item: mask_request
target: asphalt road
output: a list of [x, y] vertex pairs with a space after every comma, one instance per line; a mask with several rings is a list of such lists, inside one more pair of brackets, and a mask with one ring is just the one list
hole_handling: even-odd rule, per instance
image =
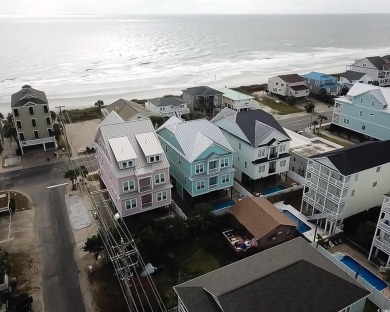
[[23, 170], [0, 174], [0, 189], [12, 189], [20, 191], [27, 195], [32, 199], [35, 210], [34, 222], [36, 243], [39, 247], [39, 259], [42, 277], [42, 285], [43, 299], [46, 311], [67, 312], [83, 312], [85, 309], [79, 282], [77, 263], [74, 258], [74, 248], [75, 244], [69, 220], [64, 198], [65, 190], [65, 186], [61, 186], [47, 189], [48, 186], [69, 182], [63, 178], [64, 173], [67, 169], [67, 163], [56, 163]]
[[[306, 128], [310, 126], [311, 122], [317, 119], [318, 114], [314, 113], [313, 115], [306, 113], [302, 113], [302, 115], [300, 116], [289, 117], [282, 119], [278, 120], [282, 127], [286, 128], [293, 131], [302, 131]], [[330, 111], [326, 112], [322, 112], [321, 114], [327, 117], [329, 119], [326, 121], [322, 123], [329, 122], [330, 122], [332, 118], [333, 111]]]

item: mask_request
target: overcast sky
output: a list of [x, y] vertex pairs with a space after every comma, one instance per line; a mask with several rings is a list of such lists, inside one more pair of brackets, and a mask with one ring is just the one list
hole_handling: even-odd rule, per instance
[[272, 0], [0, 0], [0, 15], [46, 15], [69, 14], [244, 14], [248, 13], [253, 14], [273, 14], [277, 13], [286, 14], [311, 13], [317, 14], [326, 13], [390, 13], [390, 0]]

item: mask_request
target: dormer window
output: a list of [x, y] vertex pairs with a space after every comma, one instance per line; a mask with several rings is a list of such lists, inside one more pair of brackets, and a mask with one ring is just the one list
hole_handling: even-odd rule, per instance
[[132, 160], [128, 160], [130, 161], [125, 161], [121, 162], [121, 166], [120, 164], [121, 169], [125, 169], [129, 168], [134, 167], [134, 161]]
[[34, 108], [33, 107], [29, 107], [29, 113], [30, 115], [34, 115]]
[[147, 163], [148, 161], [148, 163], [152, 163], [159, 162], [161, 160], [161, 156], [159, 155], [156, 155], [152, 156], [148, 157]]

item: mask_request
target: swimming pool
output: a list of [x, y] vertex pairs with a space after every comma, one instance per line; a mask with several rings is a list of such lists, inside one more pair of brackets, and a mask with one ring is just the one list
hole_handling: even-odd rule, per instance
[[236, 203], [232, 200], [227, 200], [229, 201], [225, 201], [217, 204], [212, 207], [212, 211], [214, 211], [226, 208], [231, 206]]
[[272, 186], [274, 187], [267, 188], [261, 191], [262, 196], [263, 195], [267, 195], [283, 190], [287, 188], [285, 186], [280, 184], [281, 185]]
[[287, 210], [282, 210], [283, 215], [284, 214], [291, 220], [296, 224], [297, 224], [297, 228], [298, 232], [303, 233], [307, 232], [307, 231], [311, 230], [311, 227], [310, 227], [302, 221], [299, 219], [297, 217]]
[[359, 268], [359, 266], [362, 266], [361, 267], [359, 271], [359, 276], [365, 280], [375, 288], [380, 291], [388, 287], [388, 284], [365, 267], [360, 265], [357, 261], [351, 257], [349, 256], [345, 256], [339, 260], [346, 265], [348, 267], [355, 272], [357, 272]]

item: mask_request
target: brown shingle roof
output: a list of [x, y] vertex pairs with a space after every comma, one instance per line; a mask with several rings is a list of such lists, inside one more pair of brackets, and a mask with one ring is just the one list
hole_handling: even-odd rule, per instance
[[260, 239], [265, 235], [276, 228], [281, 225], [287, 225], [295, 227], [297, 225], [281, 212], [273, 205], [267, 199], [259, 197], [248, 196], [243, 199], [231, 207], [229, 211], [256, 239]]
[[114, 111], [125, 121], [131, 118], [137, 114], [139, 113], [144, 115], [148, 117], [153, 116], [153, 113], [149, 111], [143, 106], [137, 103], [130, 101], [122, 99], [120, 99], [105, 107], [106, 111], [107, 109], [108, 114]]
[[297, 74], [289, 74], [285, 75], [279, 75], [279, 78], [288, 83], [304, 82], [305, 80], [305, 79]]

